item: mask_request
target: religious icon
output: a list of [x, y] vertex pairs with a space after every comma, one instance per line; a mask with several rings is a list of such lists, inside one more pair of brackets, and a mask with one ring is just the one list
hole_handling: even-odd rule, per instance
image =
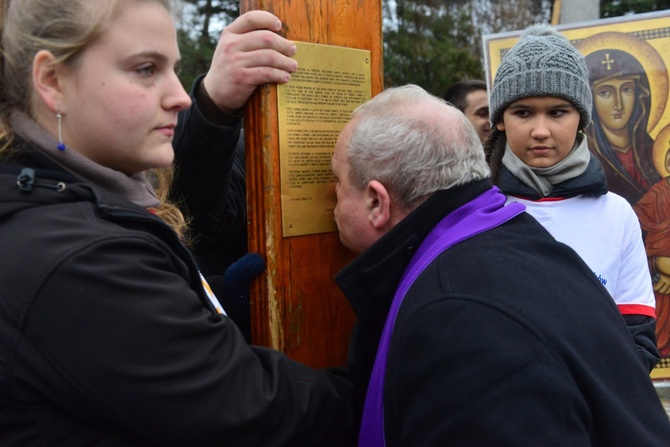
[[[585, 55], [593, 96], [592, 121], [586, 130], [590, 148], [601, 162], [606, 173], [609, 189], [625, 198], [633, 205], [641, 224], [655, 294], [657, 325], [656, 329], [657, 345], [662, 357], [666, 359], [670, 357], [670, 278], [670, 228], [664, 232], [661, 226], [670, 222], [667, 210], [670, 210], [670, 178], [663, 179], [667, 174], [668, 165], [667, 161], [668, 149], [667, 138], [656, 138], [663, 144], [657, 145], [648, 132], [658, 123], [667, 102], [668, 92], [667, 69], [659, 53], [644, 40], [632, 34], [617, 32], [597, 33], [579, 42], [575, 46]], [[662, 152], [662, 163], [657, 162], [658, 152]]]
[[[589, 147], [601, 162], [606, 173], [609, 189], [624, 197], [633, 205], [650, 186], [662, 179], [654, 164], [653, 155], [653, 140], [648, 131], [650, 118], [657, 122], [657, 117], [651, 117], [651, 102], [652, 98], [649, 77], [667, 79], [667, 71], [661, 57], [656, 53], [656, 64], [653, 71], [648, 72], [633, 54], [615, 47], [620, 43], [619, 47], [628, 48], [635, 52], [645, 47], [647, 54], [653, 54], [654, 50], [641, 39], [629, 34], [608, 32], [597, 34], [579, 42], [576, 46], [585, 55], [593, 96], [592, 120], [586, 131], [589, 141]], [[667, 99], [667, 81], [664, 95]], [[602, 47], [606, 48], [593, 50]]]

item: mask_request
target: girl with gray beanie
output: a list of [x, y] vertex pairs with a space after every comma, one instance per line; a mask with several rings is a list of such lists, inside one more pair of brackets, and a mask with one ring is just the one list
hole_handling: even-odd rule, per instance
[[582, 258], [614, 299], [636, 343], [645, 367], [651, 370], [659, 360], [655, 332], [655, 301], [639, 223], [634, 211], [625, 199], [608, 191], [602, 166], [590, 152], [582, 130], [589, 124], [593, 101], [585, 59], [566, 38], [547, 25], [536, 25], [527, 29], [504, 57], [496, 74], [490, 97], [490, 117], [493, 129], [484, 148], [490, 159], [493, 181], [508, 197], [508, 202], [520, 202], [558, 240], [572, 247]]

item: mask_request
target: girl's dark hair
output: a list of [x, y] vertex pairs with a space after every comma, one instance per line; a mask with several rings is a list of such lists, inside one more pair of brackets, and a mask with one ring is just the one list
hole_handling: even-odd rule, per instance
[[502, 160], [506, 146], [506, 135], [504, 131], [500, 131], [495, 125], [492, 127], [484, 146], [485, 155], [491, 170], [491, 180], [494, 185], [498, 185], [499, 175], [502, 165]]

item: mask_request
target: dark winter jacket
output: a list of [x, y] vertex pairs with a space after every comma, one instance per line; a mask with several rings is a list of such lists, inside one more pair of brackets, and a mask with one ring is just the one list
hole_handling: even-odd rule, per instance
[[[351, 382], [343, 370], [315, 371], [269, 349], [249, 346], [231, 320], [216, 313], [205, 295], [194, 260], [169, 227], [145, 209], [66, 174], [39, 154], [0, 166], [0, 396], [0, 444], [4, 446], [222, 446], [298, 446], [351, 445], [348, 439], [353, 423]], [[23, 169], [27, 166], [38, 168], [33, 172]]]
[[[399, 311], [389, 350], [384, 392], [386, 447], [409, 446], [661, 446], [670, 441], [670, 424], [617, 307], [592, 272], [572, 249], [556, 240], [530, 215], [523, 213], [500, 226], [470, 238], [446, 250], [424, 270], [408, 292]], [[364, 399], [381, 332], [396, 287], [413, 254], [431, 229], [446, 215], [491, 187], [488, 181], [481, 181], [436, 193], [338, 274], [337, 281], [356, 312], [358, 323], [351, 342], [350, 361], [359, 407]]]
[[248, 254], [247, 231], [245, 157], [242, 118], [236, 117], [225, 124], [214, 123], [208, 120], [201, 109], [196, 94], [204, 75], [194, 82], [191, 92], [192, 106], [180, 113], [173, 143], [176, 172], [170, 198], [178, 204], [189, 218], [192, 241], [191, 247], [200, 269], [225, 305], [228, 313], [248, 341], [252, 341], [249, 283], [263, 272], [264, 264], [259, 254]]
[[[602, 196], [608, 192], [605, 174], [601, 164], [595, 156], [591, 154], [589, 163], [586, 170], [582, 174], [555, 185], [553, 191], [545, 198], [568, 198], [580, 195], [591, 196]], [[636, 344], [640, 357], [649, 372], [660, 362], [660, 354], [656, 345], [656, 319], [648, 316], [636, 314], [625, 314], [623, 317]], [[533, 201], [543, 199], [543, 197], [512, 174], [506, 167], [502, 166], [499, 179], [497, 184], [502, 191], [509, 196], [522, 197]]]
[[228, 126], [211, 123], [204, 116], [195, 97], [195, 91], [202, 80], [202, 76], [194, 84], [191, 94], [193, 106], [180, 113], [174, 139], [176, 173], [173, 195], [177, 202], [183, 205], [192, 221], [190, 226], [195, 229], [195, 242], [193, 249], [196, 254], [200, 268], [207, 275], [223, 275], [227, 267], [247, 252], [247, 227], [244, 146], [241, 117]]

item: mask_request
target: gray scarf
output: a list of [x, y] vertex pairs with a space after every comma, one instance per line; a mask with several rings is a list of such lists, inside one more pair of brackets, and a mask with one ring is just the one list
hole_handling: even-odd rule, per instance
[[26, 114], [15, 110], [10, 117], [10, 124], [15, 133], [23, 139], [32, 144], [44, 155], [70, 173], [81, 179], [108, 191], [122, 196], [134, 203], [145, 208], [157, 207], [160, 203], [152, 186], [144, 172], [137, 173], [130, 176], [98, 164], [70, 148], [62, 152], [57, 149], [58, 140]]
[[571, 151], [564, 159], [552, 166], [544, 168], [537, 168], [531, 167], [526, 164], [514, 154], [507, 143], [502, 160], [503, 165], [517, 178], [524, 184], [538, 193], [540, 196], [545, 197], [553, 191], [554, 186], [568, 180], [576, 177], [584, 173], [589, 163], [590, 157], [587, 141], [583, 134], [579, 133], [574, 146]]

